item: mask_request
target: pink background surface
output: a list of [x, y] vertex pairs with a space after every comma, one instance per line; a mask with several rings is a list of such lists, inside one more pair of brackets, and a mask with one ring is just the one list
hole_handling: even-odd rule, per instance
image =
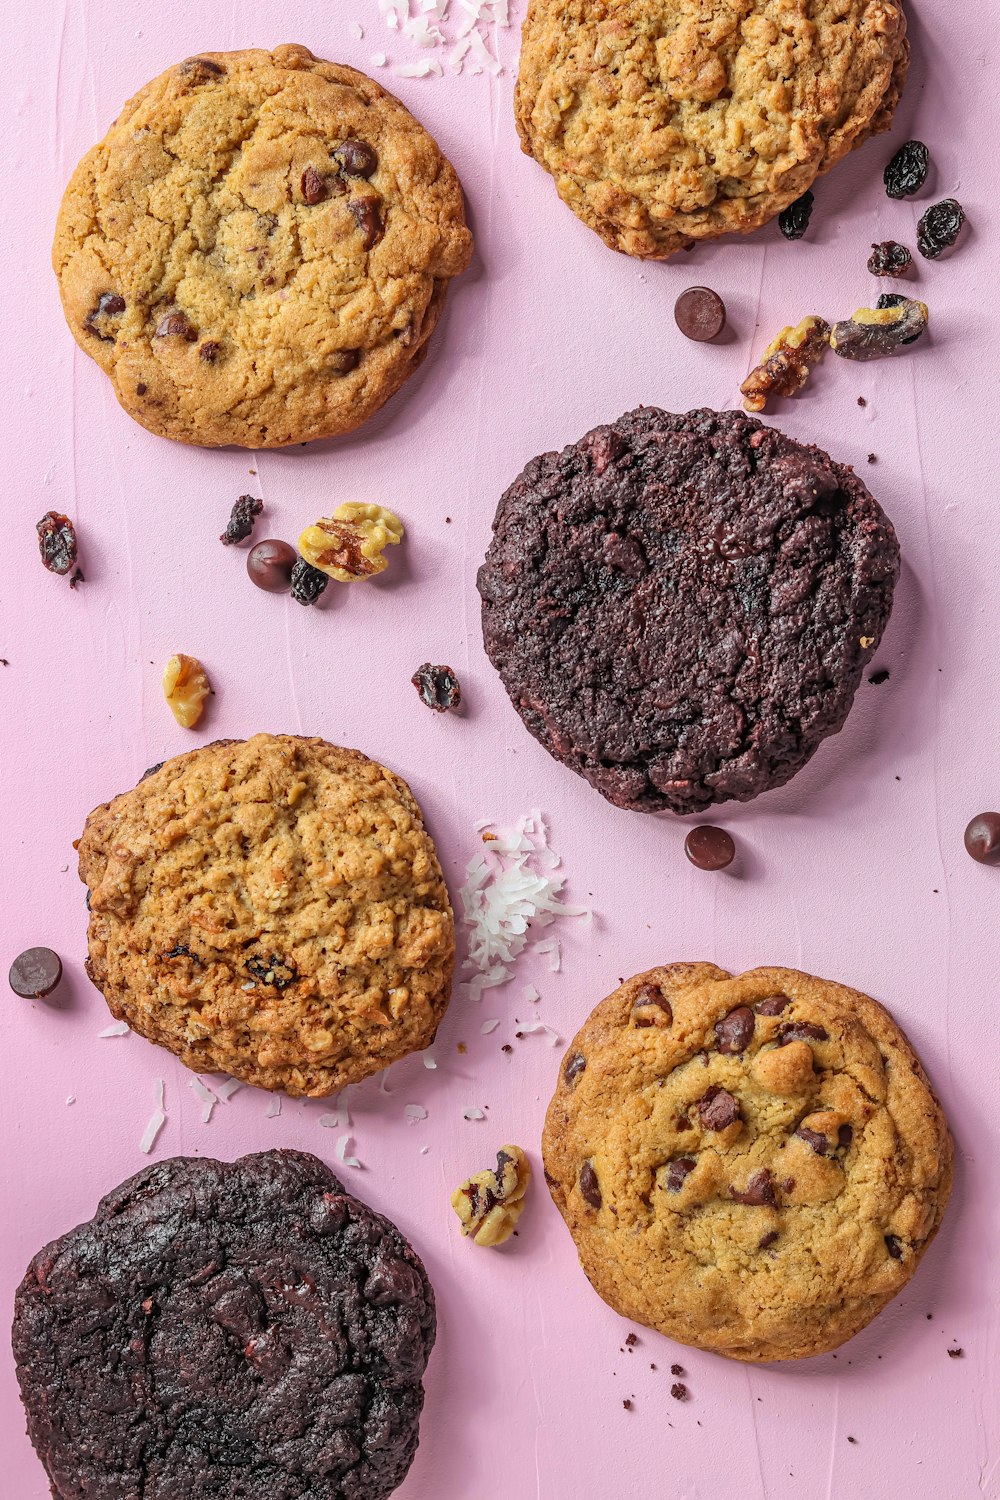
[[[440, 1034], [434, 1074], [413, 1058], [351, 1093], [352, 1131], [364, 1170], [343, 1175], [412, 1238], [433, 1276], [441, 1312], [418, 1457], [399, 1495], [407, 1500], [779, 1497], [997, 1497], [997, 912], [1000, 872], [973, 865], [961, 848], [967, 818], [1000, 802], [997, 548], [995, 114], [986, 68], [989, 31], [946, 0], [911, 0], [914, 70], [894, 128], [820, 183], [810, 238], [789, 245], [774, 228], [655, 266], [611, 254], [560, 205], [548, 178], [518, 151], [510, 110], [518, 34], [500, 34], [504, 76], [401, 80], [379, 73], [435, 134], [463, 177], [478, 245], [474, 266], [454, 289], [429, 359], [402, 395], [351, 439], [282, 453], [206, 452], [157, 440], [129, 421], [65, 329], [48, 260], [53, 219], [68, 174], [133, 89], [196, 50], [303, 41], [317, 53], [368, 68], [372, 52], [414, 56], [383, 29], [374, 1], [258, 0], [254, 7], [38, 0], [14, 7], [5, 78], [2, 409], [5, 417], [2, 609], [2, 967], [24, 946], [46, 942], [63, 953], [68, 977], [55, 1005], [4, 999], [0, 1057], [0, 1301], [5, 1322], [16, 1283], [35, 1248], [91, 1214], [100, 1194], [144, 1164], [137, 1145], [162, 1076], [169, 1119], [154, 1153], [237, 1154], [280, 1144], [312, 1149], [332, 1162], [336, 1134], [318, 1127], [323, 1101], [286, 1103], [279, 1119], [265, 1119], [267, 1096], [244, 1089], [204, 1127], [183, 1067], [139, 1038], [97, 1039], [110, 1017], [83, 973], [85, 909], [71, 845], [91, 807], [134, 782], [148, 764], [213, 738], [266, 730], [314, 733], [361, 748], [406, 774], [425, 809], [455, 894], [482, 816], [508, 822], [535, 804], [547, 812], [573, 897], [594, 903], [594, 927], [565, 926], [563, 972], [551, 977], [536, 957], [477, 1007], [458, 991]], [[896, 361], [860, 367], [829, 357], [807, 393], [769, 419], [858, 467], [897, 525], [906, 564], [878, 664], [892, 671], [884, 686], [863, 685], [848, 726], [787, 789], [719, 814], [743, 850], [738, 874], [704, 876], [682, 857], [683, 824], [618, 812], [545, 755], [520, 726], [482, 652], [474, 580], [498, 496], [527, 460], [638, 404], [731, 406], [752, 358], [779, 327], [811, 311], [842, 316], [877, 293], [864, 268], [870, 241], [895, 235], [912, 245], [921, 208], [950, 192], [963, 199], [972, 227], [950, 261], [918, 264], [916, 284], [932, 310], [932, 337]], [[627, 1327], [592, 1294], [540, 1181], [511, 1248], [487, 1253], [460, 1241], [447, 1194], [509, 1138], [536, 1152], [558, 1055], [537, 1035], [500, 1050], [530, 1009], [567, 1037], [622, 974], [693, 957], [736, 968], [778, 962], [843, 980], [887, 1001], [920, 1050], [955, 1125], [959, 1167], [951, 1209], [914, 1285], [840, 1354], [789, 1367], [745, 1368], [641, 1332], [634, 1354], [620, 1353]], [[266, 500], [262, 534], [288, 536], [344, 499], [380, 501], [400, 511], [410, 533], [385, 579], [308, 610], [250, 586], [242, 554], [216, 542], [233, 498], [249, 489]], [[0, 1350], [0, 1493], [18, 1500], [46, 1495], [42, 1471], [28, 1447], [5, 1339]], [[179, 648], [207, 663], [217, 695], [196, 734], [176, 728], [160, 696], [162, 663]], [[76, 517], [87, 583], [74, 593], [38, 565], [33, 522], [50, 506]], [[702, 280], [726, 296], [732, 333], [719, 348], [685, 343], [671, 320], [675, 295]], [[934, 174], [920, 200], [895, 205], [881, 191], [882, 163], [912, 133], [930, 144]], [[424, 659], [450, 661], [463, 680], [469, 712], [440, 719], [422, 708], [407, 679]], [[673, 1360], [688, 1370], [689, 1403], [668, 1396]], [[420, 1126], [404, 1121], [409, 1101], [430, 1111]], [[486, 1123], [464, 1121], [469, 1105], [490, 1106]], [[530, 980], [543, 992], [535, 1008], [520, 998]], [[995, 0], [976, 17], [1000, 20]]]

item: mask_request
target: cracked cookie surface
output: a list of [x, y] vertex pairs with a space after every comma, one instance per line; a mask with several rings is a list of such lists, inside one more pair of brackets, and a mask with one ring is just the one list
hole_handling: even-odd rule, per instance
[[58, 1500], [169, 1500], [237, 1496], [250, 1500], [381, 1500], [402, 1482], [417, 1447], [423, 1374], [435, 1335], [435, 1301], [424, 1267], [396, 1226], [350, 1195], [322, 1162], [309, 1154], [275, 1149], [230, 1163], [179, 1157], [149, 1166], [103, 1198], [95, 1216], [36, 1254], [16, 1295], [13, 1343], [30, 1435]]
[[402, 779], [361, 754], [313, 739], [259, 734], [250, 740], [216, 742], [167, 762], [90, 815], [78, 845], [80, 877], [87, 884], [90, 915], [87, 970], [114, 1015], [200, 1072], [225, 1072], [255, 1086], [309, 1096], [328, 1095], [431, 1043], [449, 997], [454, 953], [454, 919], [438, 858], [413, 795]]
[[642, 407], [563, 450], [533, 459], [501, 499], [480, 581], [485, 647], [527, 729], [553, 754], [621, 808], [689, 813], [729, 799], [745, 801], [788, 780], [845, 720], [861, 677], [888, 620], [900, 559], [894, 530], [879, 506], [852, 470], [739, 412], [693, 411], [681, 416]]
[[108, 374], [124, 410], [154, 433], [205, 446], [275, 447], [349, 432], [373, 414], [420, 364], [441, 311], [449, 279], [465, 269], [472, 253], [459, 180], [433, 140], [398, 100], [357, 70], [316, 59], [306, 48], [289, 44], [276, 49], [202, 54], [168, 70], [129, 100], [103, 140], [83, 158], [65, 190], [52, 253], [67, 321], [78, 343]]
[[941, 1223], [952, 1181], [952, 1146], [946, 1120], [920, 1063], [898, 1026], [880, 1004], [844, 986], [783, 968], [762, 968], [734, 977], [708, 963], [670, 965], [634, 977], [599, 1004], [569, 1046], [546, 1118], [543, 1145], [546, 1180], [576, 1244], [582, 1267], [600, 1296], [621, 1314], [685, 1343], [745, 1361], [804, 1358], [835, 1348], [866, 1325], [906, 1284]]
[[870, 134], [888, 128], [906, 75], [908, 53], [903, 5], [887, 0], [666, 0], [531, 0], [523, 29], [514, 114], [524, 150], [552, 175], [562, 200], [611, 247], [638, 257], [664, 258], [694, 241], [757, 228], [798, 198], [813, 182]]

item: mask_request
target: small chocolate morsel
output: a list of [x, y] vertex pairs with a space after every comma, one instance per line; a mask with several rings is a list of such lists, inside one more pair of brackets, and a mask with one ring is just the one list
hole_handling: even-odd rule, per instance
[[789, 1003], [787, 996], [773, 995], [763, 999], [756, 1004], [755, 1009], [758, 1014], [769, 1016], [781, 1015]]
[[984, 812], [972, 819], [965, 830], [964, 841], [966, 850], [973, 859], [982, 864], [1000, 864], [1000, 814], [993, 812]]
[[309, 206], [314, 206], [329, 196], [329, 190], [326, 182], [321, 174], [313, 166], [308, 166], [303, 172], [301, 177], [300, 186], [303, 199]]
[[685, 852], [688, 858], [697, 868], [712, 872], [724, 869], [732, 863], [736, 852], [735, 844], [730, 834], [723, 829], [710, 825], [699, 825], [688, 832], [684, 845]]
[[890, 1257], [896, 1260], [901, 1260], [903, 1257], [903, 1251], [902, 1244], [898, 1237], [892, 1234], [886, 1234], [884, 1238], [887, 1250]]
[[690, 1157], [680, 1157], [674, 1159], [668, 1164], [666, 1176], [666, 1189], [670, 1192], [679, 1192], [687, 1177], [697, 1164], [695, 1159]]
[[697, 1107], [701, 1124], [706, 1130], [722, 1131], [740, 1118], [740, 1109], [737, 1100], [726, 1090], [714, 1084], [697, 1103]]
[[287, 592], [291, 586], [292, 569], [296, 561], [297, 553], [288, 543], [278, 539], [265, 539], [252, 546], [247, 555], [247, 572], [252, 582], [263, 590], [276, 593]]
[[763, 1236], [759, 1242], [758, 1249], [763, 1250], [768, 1248], [778, 1240], [779, 1236], [779, 1231], [770, 1231]]
[[726, 1015], [715, 1026], [715, 1033], [718, 1040], [718, 1049], [720, 1053], [736, 1055], [744, 1051], [754, 1036], [755, 1020], [753, 1012], [747, 1006], [741, 1006]]
[[349, 201], [348, 208], [363, 236], [363, 248], [368, 252], [382, 239], [384, 232], [384, 222], [381, 211], [381, 199], [366, 197], [357, 197]]
[[58, 954], [46, 947], [32, 947], [17, 956], [10, 967], [9, 980], [11, 989], [22, 998], [45, 998], [55, 990], [62, 976], [62, 964]]
[[569, 1087], [574, 1087], [579, 1075], [586, 1070], [586, 1060], [582, 1053], [574, 1052], [566, 1058], [563, 1068], [563, 1077], [565, 1084]]
[[829, 1146], [827, 1138], [821, 1133], [813, 1130], [801, 1124], [794, 1133], [808, 1144], [817, 1155], [826, 1156]]
[[671, 1026], [673, 1019], [672, 1007], [658, 986], [651, 983], [645, 983], [636, 994], [631, 1007], [630, 1019], [637, 1028], [660, 1027]]
[[694, 286], [683, 291], [676, 300], [674, 310], [675, 321], [682, 334], [692, 341], [707, 342], [717, 337], [724, 329], [726, 322], [726, 308], [722, 299], [713, 289], [703, 286]]
[[777, 1202], [770, 1172], [767, 1168], [762, 1168], [751, 1174], [743, 1191], [730, 1186], [729, 1195], [735, 1201], [748, 1206], [765, 1206], [774, 1207]]
[[195, 342], [198, 337], [198, 332], [184, 313], [180, 311], [175, 311], [161, 318], [154, 333], [157, 338], [177, 337], [189, 342]]
[[824, 1041], [828, 1040], [828, 1032], [820, 1025], [806, 1021], [793, 1021], [782, 1024], [778, 1030], [778, 1043], [783, 1046], [790, 1042], [798, 1040], [815, 1040]]
[[332, 371], [338, 374], [347, 374], [354, 370], [359, 363], [361, 356], [361, 349], [344, 349], [335, 351], [330, 355], [329, 364]]
[[345, 141], [331, 153], [333, 158], [337, 162], [339, 171], [345, 176], [357, 178], [370, 179], [379, 164], [376, 152], [370, 145], [355, 138], [351, 138]]
[[580, 1192], [586, 1203], [594, 1209], [600, 1209], [602, 1205], [602, 1196], [597, 1176], [591, 1161], [587, 1160], [582, 1165], [579, 1176]]

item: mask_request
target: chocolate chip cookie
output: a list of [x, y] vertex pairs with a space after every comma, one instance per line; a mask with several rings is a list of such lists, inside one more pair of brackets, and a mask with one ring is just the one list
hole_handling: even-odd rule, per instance
[[13, 1345], [29, 1432], [57, 1500], [168, 1500], [239, 1496], [249, 1500], [381, 1500], [400, 1484], [415, 1454], [423, 1398], [422, 1377], [436, 1335], [433, 1291], [418, 1257], [395, 1226], [350, 1195], [321, 1161], [303, 1152], [274, 1150], [229, 1163], [180, 1157], [148, 1167], [102, 1199], [95, 1216], [36, 1254], [16, 1294]]
[[762, 968], [734, 977], [706, 962], [657, 968], [629, 980], [596, 1007], [566, 1052], [546, 1121], [542, 1148], [550, 1191], [574, 1238], [583, 1269], [600, 1296], [622, 1315], [691, 1345], [746, 1361], [799, 1359], [834, 1349], [865, 1326], [908, 1282], [941, 1222], [952, 1181], [952, 1146], [944, 1114], [908, 1041], [881, 1004], [838, 984], [781, 968]]
[[533, 459], [500, 500], [486, 561], [479, 574], [485, 647], [527, 729], [551, 752], [620, 808], [690, 813], [729, 799], [745, 801], [784, 783], [806, 763], [824, 738], [840, 729], [889, 616], [900, 559], [894, 529], [859, 477], [816, 447], [802, 445], [740, 412], [693, 411], [681, 416], [642, 407], [563, 450]]
[[103, 141], [85, 155], [66, 188], [52, 254], [67, 320], [77, 343], [108, 373], [122, 407], [152, 432], [193, 444], [274, 447], [346, 433], [370, 417], [420, 364], [440, 314], [448, 282], [470, 262], [471, 246], [459, 180], [435, 142], [399, 102], [365, 74], [315, 58], [304, 46], [286, 45], [276, 49], [202, 54], [169, 69], [128, 101]]
[[449, 997], [454, 953], [454, 919], [437, 855], [411, 791], [399, 777], [361, 754], [312, 739], [260, 734], [248, 741], [220, 741], [170, 760], [90, 815], [78, 845], [80, 876], [89, 888], [88, 972], [116, 1016], [199, 1072], [223, 1071], [258, 1087], [314, 1097], [332, 1093], [431, 1043]]
[[889, 128], [909, 62], [905, 18], [900, 0], [814, 0], [809, 4], [775, 4], [767, 0], [623, 0], [610, 7], [588, 0], [530, 0], [523, 34], [514, 112], [523, 148], [553, 177], [561, 199], [611, 247], [637, 257], [665, 258], [699, 240], [756, 229], [800, 197], [816, 179], [872, 133]]

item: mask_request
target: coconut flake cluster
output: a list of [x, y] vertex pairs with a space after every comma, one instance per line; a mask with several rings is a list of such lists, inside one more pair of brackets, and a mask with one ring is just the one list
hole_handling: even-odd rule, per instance
[[[503, 70], [495, 51], [498, 30], [510, 28], [508, 0], [377, 0], [386, 27], [426, 54], [413, 61], [398, 65], [394, 70], [398, 77], [419, 78], [442, 75], [445, 68], [454, 73], [489, 74], [496, 76]], [[377, 53], [371, 60], [377, 66], [386, 66], [385, 53]]]

